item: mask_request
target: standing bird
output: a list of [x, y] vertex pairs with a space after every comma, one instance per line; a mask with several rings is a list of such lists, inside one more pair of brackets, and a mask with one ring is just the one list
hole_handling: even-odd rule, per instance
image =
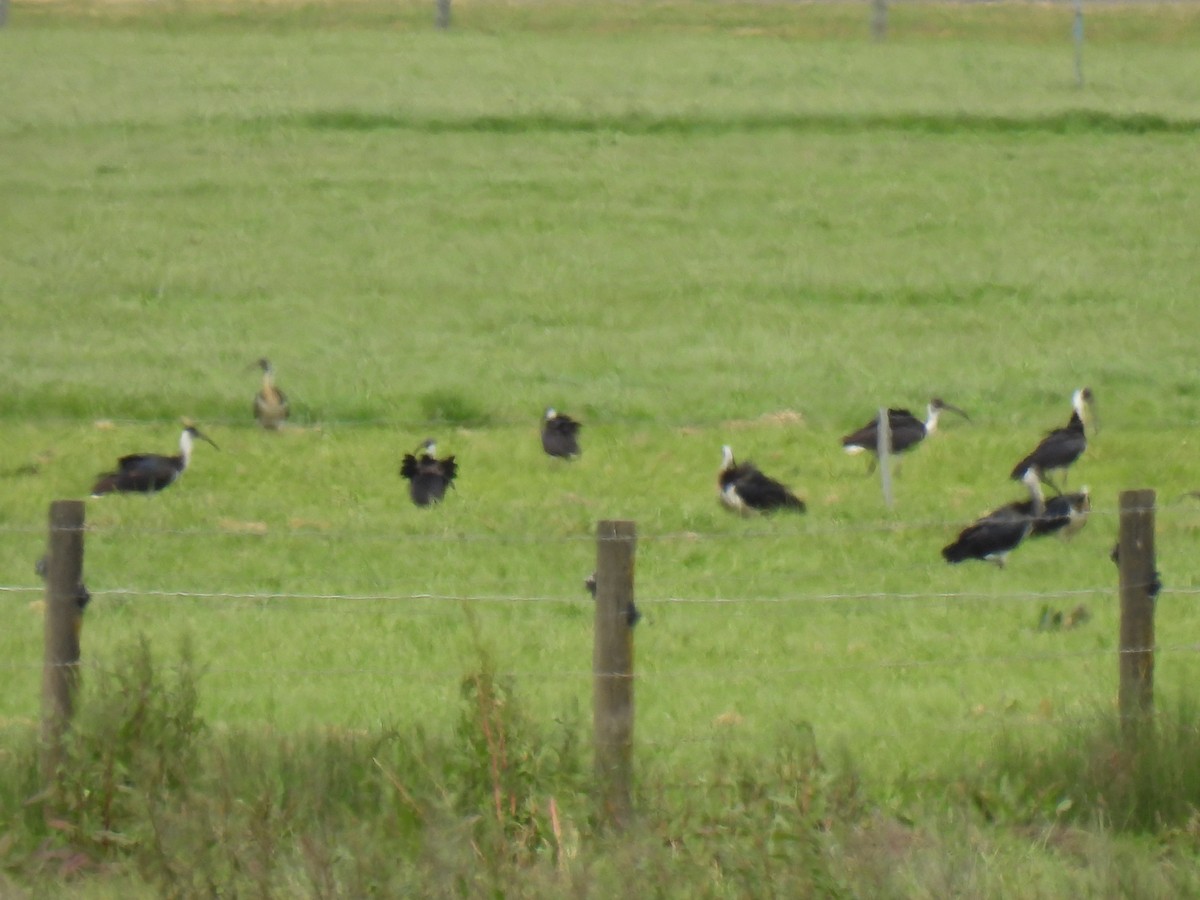
[[1047, 432], [1034, 450], [1021, 460], [1013, 469], [1010, 478], [1021, 480], [1025, 471], [1031, 468], [1037, 471], [1040, 478], [1060, 494], [1062, 490], [1049, 478], [1052, 471], [1062, 471], [1065, 485], [1067, 468], [1081, 456], [1087, 445], [1085, 422], [1088, 417], [1093, 419], [1093, 428], [1098, 430], [1092, 391], [1086, 387], [1075, 390], [1072, 399], [1073, 412], [1067, 426]]
[[750, 460], [737, 465], [730, 446], [726, 445], [722, 447], [723, 459], [718, 475], [719, 498], [725, 507], [745, 515], [755, 512], [768, 512], [780, 509], [791, 510], [802, 513], [806, 511], [806, 504], [781, 483], [765, 475]]
[[155, 454], [137, 454], [124, 456], [118, 459], [118, 470], [100, 475], [92, 490], [92, 496], [97, 497], [113, 492], [132, 492], [151, 493], [160, 491], [173, 484], [188, 467], [195, 439], [204, 440], [219, 450], [215, 443], [192, 425], [183, 429], [180, 439], [180, 454], [171, 456]]
[[1035, 470], [1029, 468], [1021, 479], [1030, 492], [1030, 500], [1014, 502], [994, 510], [961, 531], [955, 541], [942, 549], [942, 555], [948, 563], [957, 563], [970, 559], [987, 560], [1003, 567], [1007, 557], [1031, 532], [1034, 522], [1043, 515], [1045, 504], [1040, 482]]
[[1091, 511], [1090, 490], [1085, 486], [1078, 492], [1057, 495], [1046, 502], [1044, 512], [1033, 524], [1031, 536], [1038, 537], [1056, 533], [1065, 538], [1071, 538], [1083, 528]]
[[260, 425], [267, 430], [277, 430], [289, 416], [290, 412], [289, 402], [284, 392], [275, 385], [273, 367], [266, 357], [259, 359], [254, 365], [262, 370], [262, 386], [254, 398], [253, 412]]
[[400, 474], [410, 482], [409, 487], [410, 495], [414, 503], [419, 506], [427, 506], [441, 501], [448, 487], [453, 487], [452, 483], [457, 473], [457, 465], [453, 455], [440, 460], [436, 458], [436, 442], [432, 439], [427, 439], [417, 448], [422, 455], [407, 454], [403, 457]]
[[[896, 454], [902, 453], [916, 446], [936, 430], [940, 414], [943, 410], [954, 412], [970, 422], [969, 416], [962, 410], [945, 402], [940, 398], [934, 397], [927, 406], [927, 418], [923, 422], [907, 409], [889, 408], [888, 415], [892, 452]], [[878, 416], [858, 430], [842, 438], [843, 449], [849, 454], [869, 453], [876, 454], [878, 449]], [[868, 470], [868, 474], [874, 471], [877, 460], [873, 455]]]
[[542, 425], [541, 438], [543, 449], [549, 456], [570, 459], [579, 456], [581, 452], [577, 437], [581, 424], [567, 415], [558, 412], [551, 407], [546, 409]]

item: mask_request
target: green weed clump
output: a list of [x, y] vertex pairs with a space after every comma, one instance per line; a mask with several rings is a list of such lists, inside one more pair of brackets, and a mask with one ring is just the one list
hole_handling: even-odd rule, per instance
[[1033, 741], [1029, 736], [1006, 739], [985, 770], [982, 785], [975, 790], [974, 799], [989, 818], [1060, 821], [1090, 825], [1098, 823], [1122, 832], [1157, 834], [1185, 831], [1200, 848], [1200, 711], [1194, 702], [1182, 698], [1142, 720], [1124, 723], [1116, 712], [1108, 709], [1062, 725], [1048, 742]]

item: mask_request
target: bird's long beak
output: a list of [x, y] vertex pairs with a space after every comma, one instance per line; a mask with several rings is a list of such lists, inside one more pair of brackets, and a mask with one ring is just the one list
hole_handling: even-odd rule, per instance
[[957, 407], [944, 402], [943, 402], [942, 406], [944, 410], [952, 412], [960, 416], [970, 423], [971, 420], [969, 416], [964, 410]]
[[196, 430], [195, 435], [199, 438], [205, 441], [218, 450], [221, 449], [209, 437], [198, 430]]

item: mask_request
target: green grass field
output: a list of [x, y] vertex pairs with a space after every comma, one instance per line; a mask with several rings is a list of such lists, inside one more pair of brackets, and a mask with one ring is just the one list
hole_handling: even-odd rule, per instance
[[[163, 495], [88, 501], [86, 666], [113, 666], [138, 634], [168, 661], [186, 637], [194, 646], [203, 719], [221, 731], [293, 734], [422, 730], [449, 737], [460, 717], [460, 682], [487, 651], [535, 721], [590, 728], [592, 609], [581, 582], [594, 566], [596, 521], [629, 518], [639, 526], [636, 751], [639, 769], [672, 784], [702, 778], [726, 753], [767, 760], [806, 722], [823, 753], [848, 752], [874, 810], [937, 821], [948, 786], [987, 766], [1003, 736], [1048, 743], [1115, 701], [1117, 493], [1141, 486], [1158, 490], [1160, 693], [1185, 695], [1198, 677], [1195, 538], [1200, 521], [1194, 432], [1200, 423], [1194, 336], [1200, 325], [1196, 148], [1200, 127], [1200, 7], [1089, 8], [1084, 87], [1075, 86], [1068, 8], [897, 6], [886, 44], [869, 43], [865, 7], [697, 2], [670, 4], [457, 3], [451, 32], [433, 32], [431, 4], [14, 4], [0, 42], [0, 83], [17, 86], [0, 106], [0, 429], [0, 584], [8, 625], [0, 633], [0, 724], [15, 747], [38, 717], [42, 626], [33, 564], [43, 550], [48, 502], [86, 496], [94, 477], [128, 451], [172, 452], [183, 417], [194, 419], [221, 447], [199, 446], [191, 470]], [[1071, 390], [1087, 383], [1097, 394], [1101, 428], [1070, 480], [1092, 487], [1095, 515], [1079, 538], [1021, 547], [1006, 568], [944, 565], [937, 551], [976, 515], [1022, 494], [1007, 472], [1044, 431], [1067, 421]], [[893, 510], [837, 440], [885, 404], [920, 407], [935, 393], [968, 410], [902, 463]], [[796, 488], [810, 503], [806, 517], [739, 520], [717, 506], [714, 477], [724, 442]], [[461, 463], [458, 487], [438, 509], [414, 509], [397, 472], [401, 456], [430, 434]], [[258, 356], [270, 356], [293, 403], [292, 425], [277, 435], [260, 431], [249, 413]], [[570, 465], [545, 458], [536, 439], [540, 412], [550, 404], [584, 419], [582, 459]], [[904, 893], [1004, 895], [1004, 878], [913, 870]], [[1138, 859], [1146, 896], [1178, 888], [1138, 843], [1092, 850], [1114, 873]], [[990, 838], [1033, 895], [1063, 886], [1007, 836]], [[1093, 617], [1071, 631], [1037, 631], [1043, 606], [1065, 611], [1083, 603]]]

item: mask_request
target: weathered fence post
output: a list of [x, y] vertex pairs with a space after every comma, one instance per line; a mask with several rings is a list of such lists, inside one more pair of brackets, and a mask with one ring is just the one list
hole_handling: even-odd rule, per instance
[[881, 41], [886, 38], [887, 30], [887, 21], [888, 11], [887, 0], [872, 0], [872, 12], [870, 26], [872, 38], [877, 41]]
[[891, 457], [892, 445], [889, 414], [887, 408], [881, 408], [878, 413], [877, 436], [877, 462], [880, 469], [881, 485], [885, 503], [890, 510], [893, 504]]
[[1076, 85], [1079, 89], [1084, 87], [1083, 53], [1084, 35], [1084, 13], [1082, 0], [1074, 0], [1074, 13], [1072, 31], [1073, 35]]
[[1120, 493], [1118, 559], [1120, 594], [1119, 671], [1119, 708], [1123, 726], [1127, 730], [1136, 729], [1138, 721], [1152, 714], [1155, 631], [1154, 620], [1157, 575], [1154, 550], [1155, 494], [1154, 490], [1131, 490]]
[[435, 25], [438, 30], [445, 30], [450, 27], [451, 17], [451, 0], [436, 0], [436, 8]]
[[78, 602], [83, 564], [84, 505], [82, 501], [60, 500], [50, 505], [44, 621], [44, 656], [41, 741], [41, 758], [43, 777], [49, 782], [54, 778], [62, 753], [62, 738], [72, 719], [80, 655], [79, 629], [83, 612]]
[[636, 529], [632, 521], [607, 521], [598, 522], [593, 674], [594, 678], [594, 716], [595, 772], [601, 816], [616, 829], [626, 827], [632, 816], [632, 744], [634, 717], [633, 638], [632, 620]]

